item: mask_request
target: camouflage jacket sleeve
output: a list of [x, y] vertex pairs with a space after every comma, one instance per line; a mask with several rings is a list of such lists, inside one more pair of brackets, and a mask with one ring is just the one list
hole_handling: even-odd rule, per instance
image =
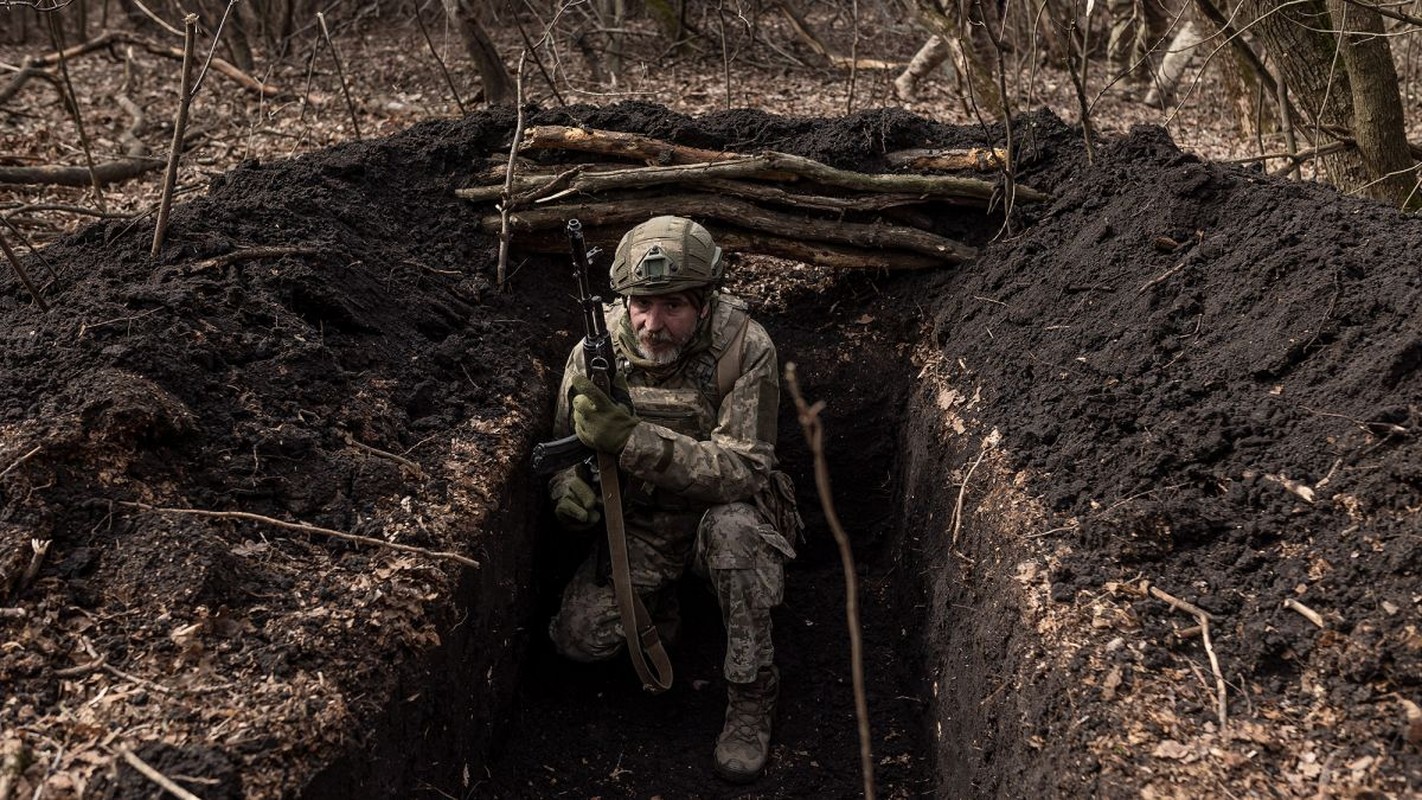
[[741, 375], [719, 406], [716, 426], [706, 442], [644, 420], [635, 427], [620, 457], [620, 465], [627, 473], [696, 502], [723, 503], [749, 500], [763, 488], [776, 465], [774, 453], [779, 399], [778, 358], [769, 336], [759, 324], [751, 321], [746, 333]]

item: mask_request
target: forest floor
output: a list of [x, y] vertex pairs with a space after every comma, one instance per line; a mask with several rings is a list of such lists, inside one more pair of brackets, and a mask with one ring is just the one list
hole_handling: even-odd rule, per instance
[[[50, 308], [42, 311], [18, 283], [0, 297], [0, 492], [0, 638], [0, 785], [13, 797], [151, 797], [141, 761], [203, 797], [857, 797], [861, 790], [840, 573], [793, 413], [782, 409], [782, 453], [812, 524], [777, 623], [786, 691], [771, 769], [755, 787], [728, 787], [710, 775], [709, 752], [724, 706], [714, 608], [690, 592], [677, 686], [669, 697], [644, 697], [623, 663], [578, 670], [551, 657], [539, 627], [571, 558], [525, 468], [530, 445], [547, 432], [548, 398], [577, 325], [560, 258], [519, 257], [503, 292], [492, 284], [499, 243], [451, 191], [508, 148], [517, 119], [512, 108], [456, 116], [415, 32], [349, 43], [363, 140], [356, 143], [329, 71], [303, 104], [216, 90], [194, 113], [203, 132], [162, 254], [150, 256], [153, 222], [156, 175], [115, 189], [99, 222], [41, 206], [93, 204], [83, 191], [5, 187], [12, 222], [48, 247], [20, 252]], [[1063, 88], [1051, 108], [1019, 119], [1020, 182], [1052, 195], [1044, 205], [941, 221], [983, 252], [959, 270], [909, 273], [837, 271], [749, 256], [733, 260], [733, 290], [749, 299], [823, 413], [840, 513], [857, 538], [877, 778], [882, 796], [1407, 797], [1422, 791], [1422, 596], [1420, 592], [1422, 282], [1415, 269], [1422, 222], [1317, 187], [1203, 159], [1241, 155], [1224, 122], [1129, 130], [1159, 113], [1103, 97], [1097, 123], [1108, 139], [1089, 161]], [[730, 111], [705, 58], [672, 63], [616, 94], [537, 98], [526, 124], [577, 123], [733, 151], [781, 150], [872, 173], [895, 148], [989, 144], [1001, 130], [967, 119], [940, 78], [907, 110], [889, 100], [887, 73], [866, 73], [853, 110], [842, 74], [738, 61]], [[965, 654], [965, 676], [1002, 679], [972, 704], [1003, 709], [996, 732], [963, 728], [962, 761], [934, 762], [946, 732], [935, 702], [934, 621], [967, 630], [1011, 612], [985, 639], [1031, 632], [1037, 644], [1002, 663]], [[971, 586], [974, 565], [1011, 552], [1023, 593], [919, 613], [895, 522], [938, 519], [936, 549]], [[967, 398], [961, 463], [944, 463], [940, 497], [904, 498], [899, 464], [908, 398], [938, 381]], [[70, 65], [92, 99], [129, 93], [150, 112], [144, 138], [161, 153], [169, 62], [93, 55]], [[44, 84], [0, 141], [5, 156], [26, 163], [82, 163]], [[1010, 541], [986, 539], [993, 497], [974, 491], [990, 474], [1033, 506], [1039, 527]], [[1146, 587], [1145, 580], [1213, 615], [1208, 640]], [[127, 120], [116, 106], [89, 131], [112, 154]], [[306, 77], [296, 68], [265, 79], [292, 87]], [[314, 526], [297, 531], [233, 511]]]

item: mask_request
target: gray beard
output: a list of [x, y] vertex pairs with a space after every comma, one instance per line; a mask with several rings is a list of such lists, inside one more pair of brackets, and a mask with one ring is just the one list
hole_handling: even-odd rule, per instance
[[667, 366], [679, 360], [683, 351], [683, 345], [673, 345], [669, 347], [670, 343], [664, 344], [659, 351], [654, 352], [638, 337], [636, 348], [638, 355], [657, 366]]

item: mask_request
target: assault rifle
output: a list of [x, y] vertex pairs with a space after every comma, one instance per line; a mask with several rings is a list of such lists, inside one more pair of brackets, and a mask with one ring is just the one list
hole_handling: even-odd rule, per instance
[[[603, 317], [601, 299], [591, 293], [589, 281], [591, 261], [600, 251], [596, 249], [587, 251], [580, 222], [574, 218], [566, 223], [574, 275], [578, 288], [578, 302], [582, 312], [585, 335], [582, 341], [583, 356], [589, 378], [598, 388], [618, 402], [630, 407], [632, 403], [624, 390], [616, 385], [616, 361], [612, 341]], [[535, 444], [532, 453], [532, 468], [535, 474], [548, 475], [579, 463], [595, 461], [596, 453], [580, 441], [574, 433], [560, 439]]]
[[[610, 562], [614, 591], [634, 668], [647, 691], [658, 693], [671, 687], [672, 667], [654, 623], [631, 583], [617, 457], [609, 453], [597, 452], [582, 444], [575, 434], [558, 440], [534, 445], [533, 468], [536, 473], [545, 474], [586, 461], [600, 486], [607, 534], [607, 552]], [[566, 225], [585, 333], [581, 347], [586, 374], [597, 388], [617, 402], [632, 407], [627, 392], [617, 386], [615, 350], [603, 316], [601, 299], [591, 293], [589, 286], [590, 261], [597, 251], [587, 251], [580, 222], [572, 218]]]

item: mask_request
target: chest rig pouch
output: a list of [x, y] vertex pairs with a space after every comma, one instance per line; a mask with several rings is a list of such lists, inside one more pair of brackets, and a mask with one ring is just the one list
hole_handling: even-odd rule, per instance
[[703, 441], [710, 438], [710, 434], [716, 424], [715, 411], [706, 400], [700, 390], [695, 388], [674, 388], [643, 386], [630, 386], [629, 391], [637, 415], [644, 420], [670, 429], [678, 433]]

